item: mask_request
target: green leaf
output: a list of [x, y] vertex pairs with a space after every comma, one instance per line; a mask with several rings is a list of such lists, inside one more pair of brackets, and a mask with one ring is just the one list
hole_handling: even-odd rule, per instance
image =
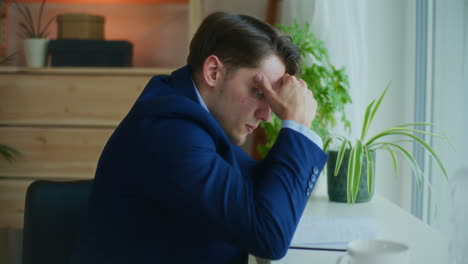
[[430, 146], [420, 138], [412, 134], [395, 130], [387, 130], [381, 133], [380, 133], [368, 142], [367, 144], [370, 144], [375, 140], [382, 137], [392, 135], [400, 135], [405, 136], [411, 138], [415, 140], [427, 150], [434, 159], [443, 173], [446, 179], [448, 180], [448, 176], [444, 166], [440, 159], [431, 146]]
[[393, 144], [397, 143], [410, 142], [414, 142], [411, 140], [399, 140], [401, 141], [391, 142], [380, 142], [369, 145], [367, 145], [370, 151], [375, 151], [379, 149], [382, 149], [387, 150], [392, 160], [394, 174], [396, 175], [397, 173], [398, 165], [395, 153], [394, 152], [387, 144], [389, 143], [393, 143]]
[[[384, 144], [388, 142], [373, 142], [372, 144], [368, 145], [367, 145], [371, 151], [375, 151], [379, 149], [383, 149], [385, 148]], [[412, 143], [415, 141], [411, 139], [406, 139], [408, 140], [401, 140], [391, 141], [390, 143], [400, 144], [401, 143]]]
[[373, 106], [375, 102], [375, 99], [371, 101], [366, 108], [365, 115], [364, 114], [363, 124], [361, 132], [361, 140], [365, 140], [364, 139], [367, 133], [369, 127], [371, 123], [370, 122], [370, 116], [372, 109]]
[[6, 57], [0, 57], [0, 65], [4, 65], [6, 63], [11, 63], [17, 54], [17, 52], [14, 52], [12, 53]]
[[433, 124], [431, 123], [417, 122], [415, 123], [410, 123], [399, 125], [396, 127], [400, 127], [415, 126], [433, 126]]
[[393, 167], [394, 173], [396, 176], [397, 172], [397, 168], [398, 168], [396, 156], [392, 149], [386, 145], [385, 144], [385, 149], [389, 152], [390, 158], [391, 156]]
[[351, 203], [352, 201], [352, 190], [353, 182], [354, 178], [352, 174], [353, 174], [355, 164], [354, 160], [356, 155], [356, 149], [354, 148], [352, 148], [350, 152], [349, 162], [348, 163], [347, 182], [347, 199], [348, 203]]
[[384, 90], [377, 101], [371, 113], [370, 117], [369, 124], [371, 124], [374, 118], [377, 111], [380, 106], [381, 103], [389, 88], [390, 88], [391, 82], [390, 82]]
[[330, 145], [333, 140], [333, 137], [326, 137], [325, 141], [324, 139], [323, 147], [323, 151], [326, 152], [327, 152]]
[[15, 160], [15, 157], [20, 155], [20, 153], [16, 150], [6, 145], [0, 144], [0, 155], [4, 157], [7, 161], [12, 162]]
[[355, 148], [355, 155], [352, 161], [353, 162], [353, 166], [352, 175], [351, 175], [347, 177], [352, 177], [352, 203], [355, 203], [355, 199], [356, 200], [359, 187], [362, 166], [363, 152], [363, 145], [361, 140], [357, 140]]
[[340, 147], [339, 151], [337, 155], [337, 159], [335, 169], [334, 176], [337, 176], [339, 172], [344, 156], [345, 152], [346, 152], [347, 146], [350, 142], [348, 140], [344, 139], [343, 141], [342, 139], [342, 144]]
[[366, 159], [367, 165], [367, 177], [368, 193], [370, 196], [373, 192], [374, 172], [374, 161], [371, 154], [370, 150], [364, 144], [364, 151]]
[[400, 146], [396, 144], [390, 143], [384, 143], [387, 145], [395, 148], [399, 150], [409, 162], [415, 175], [417, 179], [418, 185], [418, 186], [419, 191], [422, 187], [422, 172], [413, 156], [407, 150]]
[[369, 142], [372, 142], [376, 140], [374, 139], [377, 139], [379, 134], [384, 133], [396, 131], [412, 132], [419, 133], [430, 136], [441, 138], [447, 140], [449, 139], [446, 137], [431, 133], [416, 129], [411, 129], [400, 127], [393, 127], [388, 129], [387, 129], [378, 134], [369, 140]]

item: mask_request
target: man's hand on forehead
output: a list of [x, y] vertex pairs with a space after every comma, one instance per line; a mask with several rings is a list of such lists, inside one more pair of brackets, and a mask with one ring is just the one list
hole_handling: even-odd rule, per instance
[[278, 87], [274, 90], [268, 79], [263, 74], [259, 73], [254, 78], [258, 87], [264, 94], [265, 99], [274, 113], [282, 120], [293, 120], [307, 127], [310, 127], [311, 123], [315, 117], [316, 113], [317, 105], [312, 93], [307, 87], [307, 84], [303, 80], [288, 74], [284, 74]]

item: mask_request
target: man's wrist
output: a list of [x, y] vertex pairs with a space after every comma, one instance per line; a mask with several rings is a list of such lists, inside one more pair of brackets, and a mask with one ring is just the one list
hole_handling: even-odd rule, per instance
[[302, 134], [308, 138], [314, 143], [321, 148], [323, 148], [323, 144], [322, 140], [319, 135], [310, 129], [310, 128], [303, 125], [293, 120], [283, 120], [282, 123], [281, 128], [288, 128], [298, 132]]

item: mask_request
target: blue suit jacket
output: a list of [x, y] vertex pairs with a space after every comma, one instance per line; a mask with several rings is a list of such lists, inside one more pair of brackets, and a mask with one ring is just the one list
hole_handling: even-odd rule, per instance
[[265, 258], [278, 259], [285, 255], [310, 193], [321, 170], [326, 162], [327, 156], [317, 145], [301, 134], [290, 129], [282, 129], [275, 144], [267, 158], [261, 162], [254, 161], [239, 148], [231, 144], [224, 132], [215, 119], [200, 105], [193, 87], [190, 68], [186, 66], [176, 71], [170, 76], [159, 76], [153, 77], [126, 117], [111, 136], [99, 160], [90, 202], [89, 213], [71, 263], [247, 263], [248, 253]]

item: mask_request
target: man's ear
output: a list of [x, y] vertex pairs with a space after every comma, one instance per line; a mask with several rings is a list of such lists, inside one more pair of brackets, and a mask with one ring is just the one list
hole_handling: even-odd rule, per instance
[[207, 86], [211, 87], [215, 87], [220, 81], [223, 73], [223, 65], [222, 63], [216, 55], [209, 55], [205, 60], [203, 65], [202, 74], [203, 79]]

